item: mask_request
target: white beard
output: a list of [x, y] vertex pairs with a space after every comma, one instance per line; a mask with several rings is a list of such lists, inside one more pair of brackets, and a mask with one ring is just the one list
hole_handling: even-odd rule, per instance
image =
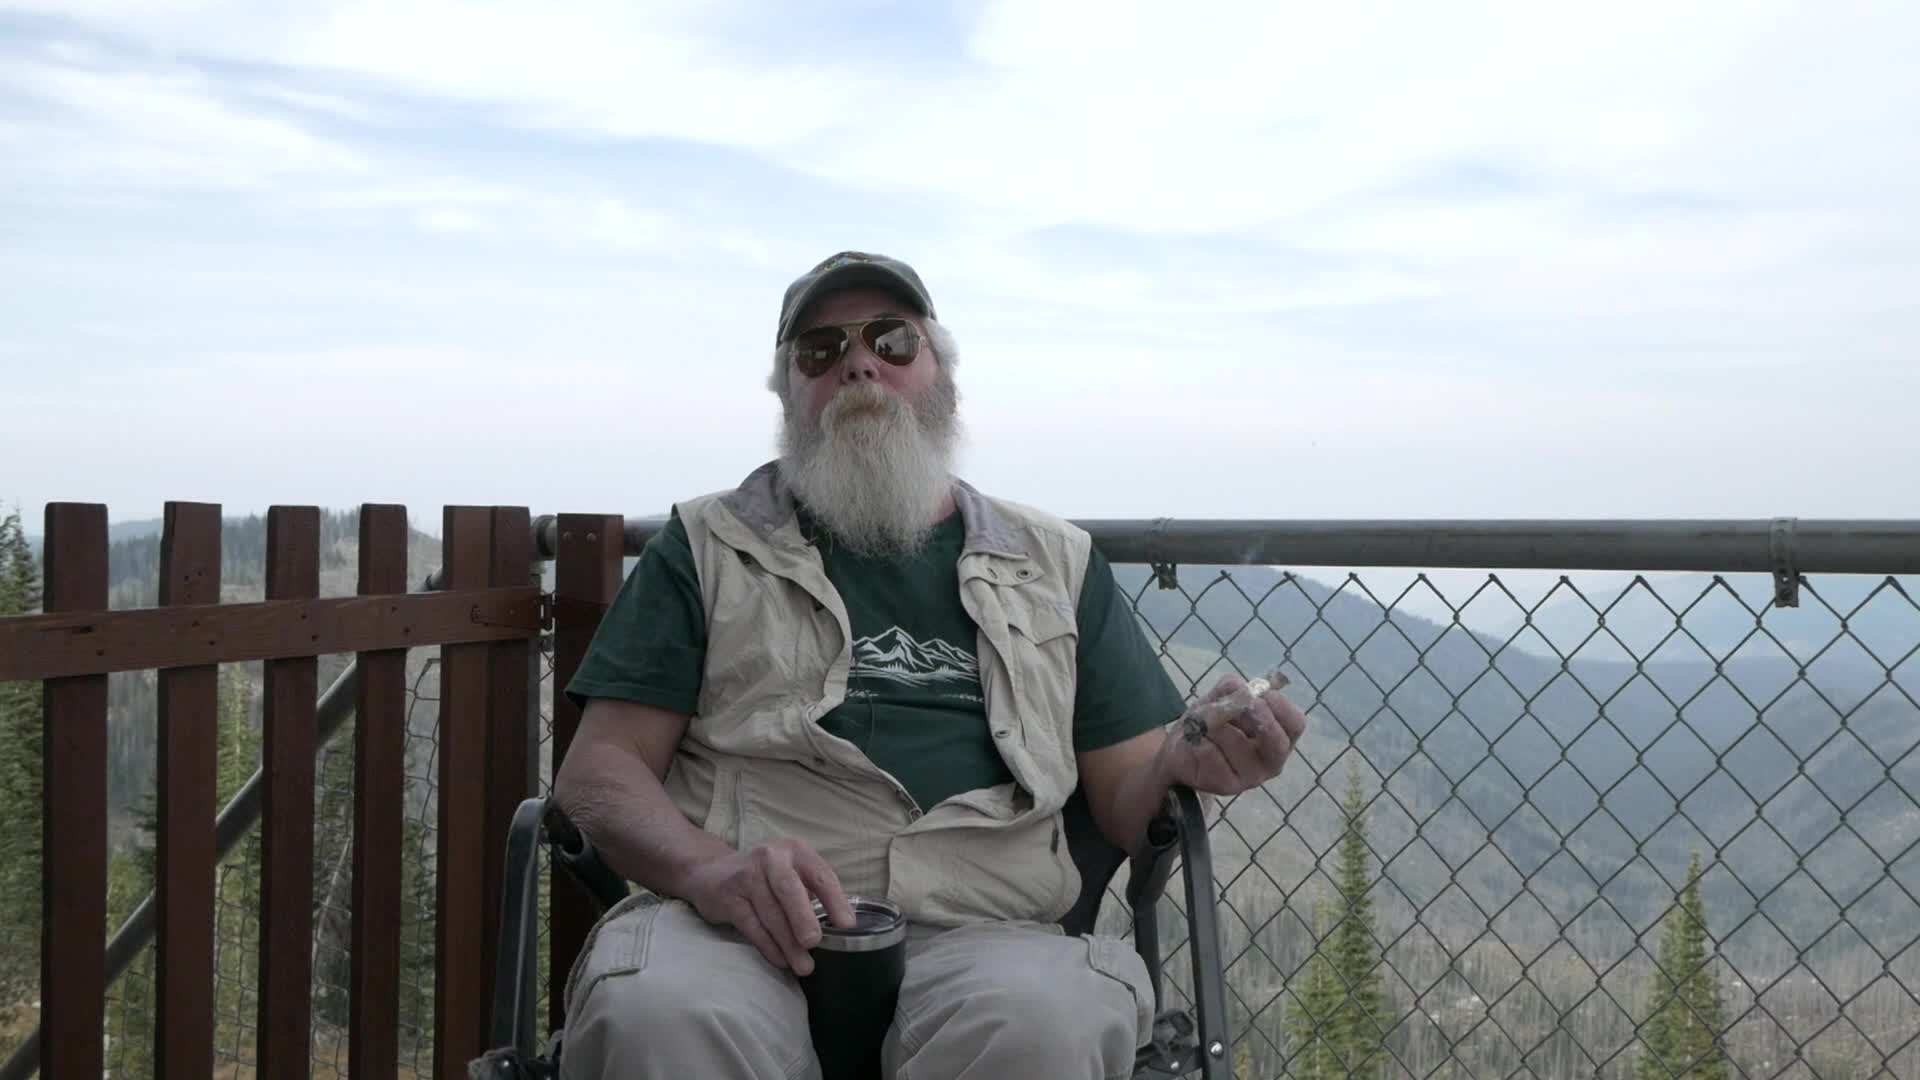
[[800, 419], [789, 404], [781, 434], [781, 470], [797, 498], [842, 546], [867, 557], [914, 553], [930, 533], [943, 502], [952, 492], [951, 462], [958, 431], [956, 396], [950, 374], [943, 370], [916, 408], [892, 392], [870, 383], [853, 384], [837, 392], [815, 422]]

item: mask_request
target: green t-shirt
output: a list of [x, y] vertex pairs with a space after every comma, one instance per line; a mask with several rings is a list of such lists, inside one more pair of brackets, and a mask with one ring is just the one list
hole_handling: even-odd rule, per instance
[[[930, 808], [951, 795], [1012, 779], [989, 734], [975, 656], [978, 632], [959, 599], [957, 563], [964, 541], [964, 521], [957, 512], [943, 522], [916, 556], [896, 560], [864, 558], [841, 549], [803, 514], [802, 531], [819, 549], [827, 575], [846, 603], [855, 642], [846, 701], [819, 720], [824, 729], [853, 743], [901, 784], [921, 808]], [[704, 667], [705, 632], [704, 603], [685, 529], [676, 512], [647, 545], [602, 621], [590, 650], [565, 691], [579, 704], [593, 697], [619, 698], [690, 714], [696, 711]], [[1095, 548], [1090, 557], [1077, 610], [1079, 641], [1073, 735], [1076, 752], [1102, 748], [1163, 725], [1179, 714], [1185, 704], [1121, 594], [1104, 557]]]

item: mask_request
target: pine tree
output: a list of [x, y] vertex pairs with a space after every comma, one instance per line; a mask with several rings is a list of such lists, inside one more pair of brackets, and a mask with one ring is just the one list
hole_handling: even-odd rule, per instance
[[[118, 1080], [149, 1080], [154, 1075], [155, 1017], [154, 989], [156, 952], [151, 942], [136, 954], [124, 973], [110, 986], [107, 1023], [113, 1046], [108, 1056], [109, 1075]], [[109, 937], [118, 931], [139, 903], [151, 892], [154, 882], [152, 851], [137, 849], [133, 851], [117, 851], [110, 856], [108, 872], [108, 916], [105, 930]]]
[[1707, 930], [1700, 887], [1701, 861], [1697, 852], [1690, 863], [1687, 879], [1678, 902], [1665, 919], [1655, 971], [1650, 976], [1652, 1007], [1642, 1030], [1646, 1048], [1637, 1061], [1635, 1080], [1728, 1080], [1728, 1065], [1720, 1039], [1725, 1030], [1718, 988], [1711, 972]]
[[[316, 767], [315, 840], [311, 887], [315, 907], [314, 938], [310, 959], [316, 982], [314, 1005], [316, 1023], [343, 1030], [349, 1019], [349, 1002], [345, 991], [351, 982], [351, 912], [353, 812], [357, 794], [353, 781], [356, 722], [351, 718], [342, 723], [321, 750]], [[403, 874], [408, 861], [403, 857]]]
[[1387, 1059], [1384, 1040], [1387, 1027], [1381, 966], [1371, 891], [1373, 878], [1369, 868], [1369, 848], [1365, 838], [1364, 803], [1357, 762], [1350, 768], [1345, 806], [1346, 829], [1343, 841], [1340, 892], [1343, 908], [1335, 936], [1334, 966], [1344, 992], [1339, 1023], [1339, 1047], [1346, 1070], [1342, 1075], [1353, 1080], [1370, 1080], [1381, 1075]]
[[[261, 843], [257, 825], [215, 867], [214, 946], [215, 1060], [244, 1057], [253, 1028], [251, 998], [257, 983]], [[115, 1043], [110, 1062], [115, 1077], [145, 1078], [153, 1075], [155, 946], [144, 946], [112, 989], [109, 1028]], [[259, 765], [261, 738], [255, 720], [257, 704], [252, 684], [240, 666], [221, 668], [216, 726], [216, 812], [230, 801]], [[109, 863], [108, 936], [116, 933], [140, 901], [152, 892], [157, 876], [157, 802], [151, 774], [138, 810], [134, 813], [136, 840], [132, 850], [114, 853]]]
[[1387, 1061], [1385, 1034], [1389, 1026], [1371, 894], [1372, 879], [1365, 831], [1363, 795], [1356, 763], [1349, 772], [1337, 899], [1331, 911], [1316, 905], [1316, 938], [1321, 941], [1312, 959], [1298, 1012], [1288, 1018], [1295, 1054], [1292, 1071], [1299, 1080], [1373, 1080], [1381, 1075]]
[[[244, 1057], [253, 1027], [252, 993], [258, 981], [260, 888], [262, 873], [262, 841], [258, 824], [249, 830], [216, 869], [215, 988], [216, 1012], [216, 1053]], [[255, 700], [252, 683], [239, 665], [222, 668], [219, 691], [216, 813], [227, 804], [259, 767], [262, 737], [254, 722]]]
[[22, 520], [17, 509], [0, 519], [0, 604], [8, 605], [0, 610], [7, 614], [28, 614], [38, 611], [41, 597], [38, 565], [32, 550], [26, 541]]
[[1328, 904], [1323, 900], [1315, 902], [1313, 937], [1321, 943], [1308, 960], [1306, 977], [1296, 994], [1297, 1006], [1289, 1009], [1286, 1024], [1292, 1056], [1289, 1066], [1290, 1075], [1297, 1080], [1337, 1080], [1345, 1075], [1338, 1052], [1340, 1014], [1344, 997], [1330, 956], [1337, 948], [1337, 938], [1332, 932], [1336, 920]]
[[409, 813], [402, 818], [400, 998], [400, 1020], [404, 1030], [410, 1029], [420, 1045], [429, 1045], [434, 1032], [435, 942], [434, 910], [437, 899], [431, 836], [422, 820]]
[[[42, 718], [39, 682], [0, 682], [0, 811], [7, 825], [0, 829], [0, 925], [36, 930], [0, 935], [0, 1031], [13, 1026], [37, 995], [39, 964], [41, 811], [42, 807]], [[33, 614], [39, 610], [41, 596], [38, 564], [27, 542], [17, 510], [0, 519], [0, 617]]]

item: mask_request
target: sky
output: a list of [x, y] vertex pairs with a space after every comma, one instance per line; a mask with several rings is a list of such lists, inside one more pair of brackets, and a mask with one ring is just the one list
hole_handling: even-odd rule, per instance
[[105, 502], [114, 521], [155, 516], [170, 498], [259, 513], [272, 504], [405, 503], [428, 526], [450, 502], [640, 515], [733, 483], [774, 454], [778, 404], [765, 386], [779, 295], [791, 279], [831, 251], [882, 250], [917, 266], [960, 345], [964, 477], [983, 489], [1075, 518], [1920, 518], [1920, 67], [1920, 6], [1907, 3], [1068, 3], [445, 0], [0, 0], [0, 498], [36, 525], [46, 501]]

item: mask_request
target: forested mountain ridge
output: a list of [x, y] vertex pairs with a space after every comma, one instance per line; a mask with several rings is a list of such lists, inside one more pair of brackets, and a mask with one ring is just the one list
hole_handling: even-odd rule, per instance
[[[130, 841], [131, 816], [151, 782], [155, 740], [157, 678], [152, 671], [117, 673], [109, 676], [109, 798], [117, 845]], [[123, 523], [122, 537], [109, 545], [109, 605], [115, 609], [147, 607], [157, 603], [161, 536], [159, 522]], [[267, 520], [264, 516], [248, 515], [222, 521], [221, 594], [224, 602], [250, 602], [264, 599]], [[358, 573], [358, 510], [324, 511], [319, 515], [320, 595], [345, 596], [356, 593]], [[417, 589], [441, 562], [440, 541], [416, 529], [409, 529], [408, 586]], [[351, 657], [335, 655], [319, 658], [319, 685], [323, 690], [343, 670]], [[226, 665], [240, 669], [256, 692], [253, 721], [259, 723], [257, 692], [261, 681], [260, 663]], [[408, 667], [416, 673], [431, 650], [415, 650]]]
[[[1243, 1043], [1247, 1076], [1276, 1076], [1324, 904], [1338, 901], [1343, 775], [1358, 767], [1376, 936], [1386, 969], [1390, 1052], [1418, 1077], [1453, 1055], [1475, 1075], [1509, 1075], [1525, 1059], [1538, 1075], [1592, 1075], [1595, 1055], [1627, 1044], [1648, 1005], [1656, 938], [1697, 858], [1714, 988], [1727, 1007], [1729, 1052], [1749, 1071], [1802, 1054], [1828, 1076], [1870, 1076], [1901, 1038], [1920, 1033], [1920, 1004], [1904, 986], [1920, 986], [1920, 830], [1920, 661], [1909, 639], [1920, 634], [1920, 611], [1903, 617], [1901, 582], [1823, 579], [1824, 597], [1853, 593], [1852, 620], [1760, 605], [1746, 617], [1774, 634], [1738, 633], [1738, 617], [1723, 616], [1696, 641], [1648, 619], [1610, 634], [1582, 625], [1570, 607], [1501, 633], [1378, 605], [1361, 590], [1260, 567], [1181, 566], [1178, 589], [1160, 589], [1145, 566], [1114, 567], [1181, 689], [1203, 690], [1228, 669], [1254, 675], [1281, 666], [1310, 729], [1280, 779], [1231, 801], [1211, 832], [1223, 900], [1233, 999], [1264, 1011]], [[1629, 1050], [1598, 1072], [1623, 1078], [1636, 1058]], [[1682, 607], [1682, 623], [1706, 612]]]
[[[353, 736], [350, 718], [323, 749], [316, 763], [313, 884], [314, 1043], [317, 1060], [336, 1056], [346, 1018], [349, 962]], [[429, 672], [435, 648], [417, 648], [409, 652], [407, 684], [420, 690], [408, 706], [406, 819], [402, 824], [402, 949], [401, 1024], [409, 1032], [432, 1031], [434, 840], [429, 771], [437, 721], [437, 687]], [[108, 930], [116, 928], [153, 886], [152, 807], [157, 714], [154, 671], [134, 671], [109, 675], [108, 756], [110, 839]], [[216, 1040], [225, 1061], [252, 1037], [251, 1005], [258, 978], [260, 835], [256, 826], [220, 864], [215, 899]], [[221, 664], [217, 723], [219, 748], [217, 806], [224, 807], [258, 766], [261, 741], [261, 663]], [[149, 944], [110, 990], [108, 1037], [113, 1076], [152, 1077], [154, 953]], [[128, 609], [152, 605], [157, 597], [160, 530], [132, 523], [109, 542], [110, 607]], [[221, 595], [225, 602], [255, 601], [263, 598], [267, 523], [261, 517], [238, 517], [222, 523]], [[38, 940], [28, 936], [20, 956], [0, 949], [0, 1055], [8, 1054], [32, 1026]], [[320, 591], [323, 596], [349, 596], [357, 587], [358, 513], [322, 512], [320, 523]], [[416, 530], [409, 536], [408, 581], [416, 589], [440, 562], [440, 542]], [[0, 889], [9, 912], [37, 910], [39, 879], [34, 868], [29, 890]], [[400, 1062], [399, 1076], [418, 1075], [431, 1055], [431, 1038], [419, 1036]], [[0, 779], [18, 772], [8, 750], [37, 764], [38, 752], [15, 741], [0, 747]], [[324, 689], [346, 668], [350, 655], [319, 657], [319, 685]], [[0, 692], [35, 684], [0, 684]], [[29, 921], [9, 914], [7, 925]]]
[[[1357, 745], [1392, 797], [1384, 802], [1408, 827], [1424, 819], [1436, 842], [1497, 828], [1502, 851], [1522, 873], [1542, 872], [1534, 887], [1581, 890], [1607, 883], [1631, 912], [1670, 898], [1667, 882], [1636, 871], [1610, 876], [1641, 854], [1679, 881], [1692, 851], [1721, 849], [1729, 868], [1749, 883], [1779, 881], [1803, 856], [1842, 901], [1858, 899], [1894, 867], [1920, 886], [1920, 855], [1906, 852], [1920, 832], [1920, 758], [1907, 753], [1920, 741], [1920, 662], [1896, 670], [1831, 650], [1813, 663], [1756, 641], [1728, 658], [1667, 648], [1642, 661], [1594, 658], [1591, 645], [1562, 662], [1496, 637], [1382, 607], [1353, 592], [1259, 567], [1183, 567], [1184, 592], [1157, 589], [1144, 567], [1122, 566], [1115, 575], [1149, 627], [1179, 648], [1185, 674], [1209, 684], [1228, 661], [1250, 675], [1281, 665], [1295, 681], [1295, 699], [1313, 706], [1316, 724], [1302, 750]], [[1786, 924], [1831, 918], [1831, 906], [1790, 903], [1808, 898], [1786, 889], [1765, 907]], [[1706, 878], [1706, 897], [1723, 910], [1752, 910], [1756, 898], [1722, 873]], [[1851, 913], [1862, 921], [1907, 916], [1896, 890], [1880, 890]], [[1247, 597], [1261, 601], [1257, 622]]]

